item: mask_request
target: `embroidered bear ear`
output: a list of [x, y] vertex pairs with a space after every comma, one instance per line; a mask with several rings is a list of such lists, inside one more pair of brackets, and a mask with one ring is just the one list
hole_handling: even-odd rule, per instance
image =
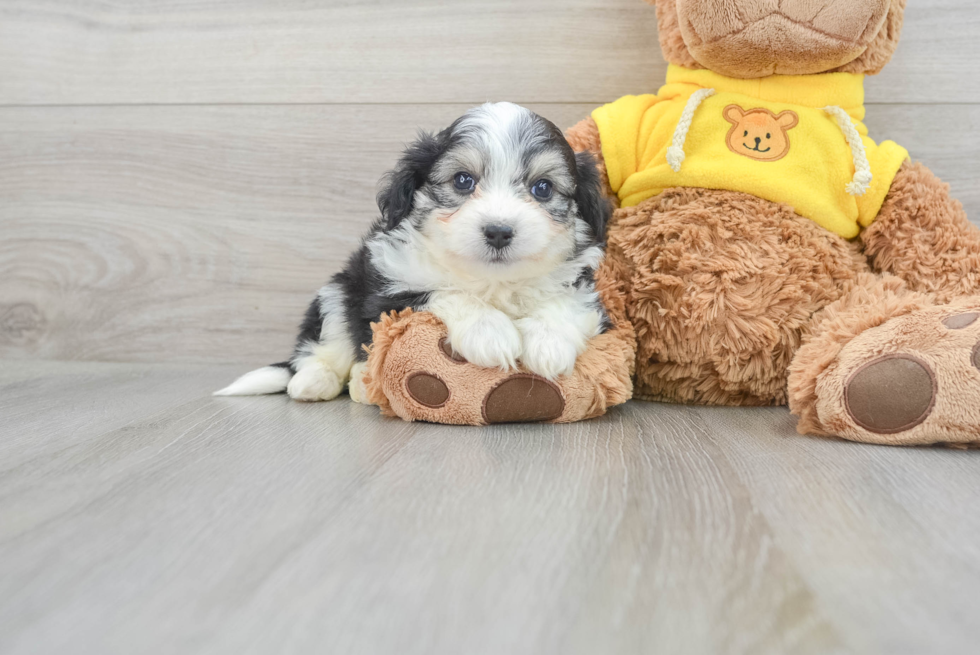
[[798, 116], [794, 111], [786, 110], [776, 116], [776, 123], [785, 131], [789, 130], [797, 126], [799, 120]]
[[745, 115], [745, 111], [738, 105], [733, 104], [725, 107], [723, 114], [724, 118], [729, 122], [736, 125], [740, 122]]

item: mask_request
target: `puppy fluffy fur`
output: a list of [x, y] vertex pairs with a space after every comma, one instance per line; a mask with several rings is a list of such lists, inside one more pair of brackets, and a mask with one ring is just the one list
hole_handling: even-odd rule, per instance
[[246, 374], [216, 395], [255, 395], [284, 391], [297, 400], [328, 400], [337, 396], [366, 357], [362, 346], [371, 343], [371, 324], [390, 311], [408, 308], [432, 312], [446, 324], [452, 349], [476, 365], [510, 369], [520, 360], [527, 368], [551, 380], [570, 373], [589, 340], [609, 325], [595, 290], [593, 274], [603, 257], [602, 240], [610, 210], [593, 158], [587, 153], [574, 154], [558, 127], [526, 109], [508, 102], [475, 107], [437, 135], [421, 134], [388, 176], [377, 201], [382, 214], [344, 269], [322, 288], [308, 309], [291, 360]]

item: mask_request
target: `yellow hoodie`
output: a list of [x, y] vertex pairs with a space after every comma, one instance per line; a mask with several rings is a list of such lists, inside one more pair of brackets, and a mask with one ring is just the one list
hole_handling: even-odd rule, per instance
[[898, 169], [908, 157], [907, 151], [890, 140], [877, 145], [866, 135], [863, 75], [840, 73], [799, 76], [776, 76], [747, 80], [728, 78], [708, 71], [669, 66], [666, 83], [656, 95], [627, 96], [595, 110], [592, 115], [598, 126], [610, 184], [624, 206], [634, 206], [670, 187], [697, 187], [744, 192], [793, 207], [797, 213], [846, 238], [852, 238], [875, 220]]

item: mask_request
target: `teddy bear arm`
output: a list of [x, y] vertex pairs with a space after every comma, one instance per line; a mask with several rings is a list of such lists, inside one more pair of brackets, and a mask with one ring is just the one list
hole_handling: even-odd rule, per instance
[[596, 289], [612, 323], [618, 330], [632, 330], [627, 316], [626, 303], [629, 292], [630, 276], [630, 267], [615, 236], [618, 231], [619, 209], [619, 200], [609, 184], [607, 171], [602, 153], [602, 147], [598, 126], [590, 115], [566, 131], [566, 137], [575, 152], [588, 151], [594, 156], [605, 193], [615, 210], [606, 227], [606, 251], [603, 263], [595, 274]]
[[946, 302], [957, 297], [980, 294], [980, 230], [969, 221], [961, 204], [950, 196], [949, 187], [923, 165], [906, 162], [899, 171], [877, 218], [861, 235], [867, 257], [875, 271], [894, 274], [904, 280], [913, 291], [934, 294], [939, 302]]
[[589, 151], [595, 160], [605, 194], [613, 203], [618, 208], [618, 200], [610, 185], [607, 171], [602, 153], [602, 148], [598, 126], [590, 115], [566, 131], [566, 137], [573, 150], [577, 152]]
[[458, 356], [447, 343], [447, 331], [441, 321], [429, 312], [414, 312], [410, 309], [385, 315], [373, 325], [373, 339], [368, 360], [355, 383], [363, 402], [378, 405], [383, 414], [413, 421], [468, 425], [511, 422], [571, 422], [599, 416], [611, 406], [626, 402], [632, 395], [632, 365], [635, 355], [635, 340], [630, 326], [616, 327], [592, 339], [577, 361], [573, 373], [550, 382], [522, 368], [518, 371], [479, 367]]

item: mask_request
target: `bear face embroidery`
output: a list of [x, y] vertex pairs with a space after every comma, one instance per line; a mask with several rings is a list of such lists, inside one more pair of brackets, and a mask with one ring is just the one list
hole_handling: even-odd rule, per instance
[[733, 125], [727, 136], [727, 146], [733, 152], [760, 161], [772, 162], [781, 159], [789, 153], [790, 143], [788, 132], [798, 124], [799, 118], [795, 112], [787, 110], [777, 115], [766, 109], [759, 108], [746, 111], [737, 105], [728, 105], [723, 112], [724, 118]]

